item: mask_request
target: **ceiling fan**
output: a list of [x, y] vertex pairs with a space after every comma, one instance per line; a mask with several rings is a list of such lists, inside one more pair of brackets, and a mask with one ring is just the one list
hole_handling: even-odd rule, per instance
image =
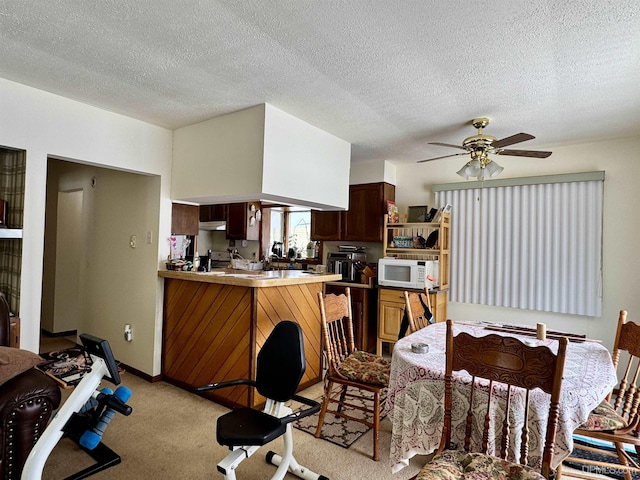
[[526, 133], [519, 133], [499, 140], [492, 136], [484, 134], [483, 130], [489, 123], [489, 119], [484, 117], [472, 119], [472, 125], [478, 130], [478, 134], [464, 139], [461, 146], [439, 142], [432, 142], [428, 144], [450, 147], [464, 150], [464, 152], [452, 154], [421, 160], [416, 163], [420, 163], [455, 156], [470, 154], [471, 158], [456, 174], [468, 179], [476, 176], [480, 180], [489, 177], [494, 177], [503, 171], [503, 168], [489, 158], [488, 154], [529, 157], [534, 158], [547, 158], [553, 152], [543, 151], [506, 149], [504, 147], [529, 140], [534, 139], [534, 136]]

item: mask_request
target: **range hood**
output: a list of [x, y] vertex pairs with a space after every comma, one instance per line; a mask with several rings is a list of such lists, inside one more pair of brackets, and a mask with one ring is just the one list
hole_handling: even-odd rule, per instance
[[226, 229], [226, 222], [224, 221], [210, 221], [208, 222], [200, 222], [199, 225], [199, 230], [210, 231], [225, 231]]
[[351, 146], [348, 142], [303, 121], [268, 104], [262, 104], [257, 106], [211, 119], [200, 123], [180, 128], [174, 131], [172, 184], [172, 195], [173, 200], [204, 205], [255, 201], [305, 207], [320, 210], [344, 210], [348, 209], [350, 160]]

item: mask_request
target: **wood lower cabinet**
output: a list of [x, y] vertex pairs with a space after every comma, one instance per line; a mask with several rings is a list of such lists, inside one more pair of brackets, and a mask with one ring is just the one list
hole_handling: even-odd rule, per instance
[[447, 311], [448, 299], [448, 290], [438, 290], [434, 291], [430, 291], [429, 295], [432, 313], [434, 317], [436, 322], [445, 322], [448, 317]]
[[[383, 351], [383, 343], [393, 344], [398, 340], [398, 336], [405, 308], [404, 290], [400, 289], [384, 288], [378, 288], [378, 335], [376, 351], [377, 355], [382, 355]], [[434, 290], [429, 292], [429, 296], [433, 317], [436, 322], [444, 322], [447, 317], [447, 304], [448, 292], [445, 290]], [[417, 293], [421, 290], [415, 290]]]
[[[370, 288], [363, 288], [356, 286], [350, 286], [352, 305], [352, 313], [354, 328], [354, 341], [357, 349], [374, 353], [376, 347], [377, 317], [376, 313], [377, 309], [377, 290]], [[330, 284], [326, 284], [325, 289], [325, 293], [339, 295], [344, 294], [346, 287], [341, 285]]]

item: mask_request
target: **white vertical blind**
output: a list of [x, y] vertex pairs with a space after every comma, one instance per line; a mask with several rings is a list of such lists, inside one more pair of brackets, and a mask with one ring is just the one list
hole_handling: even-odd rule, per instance
[[592, 316], [601, 316], [602, 207], [603, 184], [601, 180], [496, 186], [490, 182], [480, 183], [478, 188], [469, 188], [464, 182], [459, 190], [454, 187], [436, 192], [436, 203], [441, 206], [448, 203], [452, 205], [450, 295], [451, 301]]

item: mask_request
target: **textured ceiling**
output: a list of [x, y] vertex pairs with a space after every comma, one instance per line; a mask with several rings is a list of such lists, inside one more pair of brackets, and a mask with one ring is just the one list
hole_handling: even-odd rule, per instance
[[475, 133], [469, 121], [476, 116], [488, 116], [492, 122], [484, 132], [500, 138], [522, 131], [538, 137], [516, 147], [534, 149], [640, 134], [640, 2], [636, 0], [488, 0], [323, 1], [293, 0], [0, 0], [0, 77], [169, 128], [179, 127], [266, 102], [352, 143], [353, 160], [388, 160], [402, 163], [457, 152], [427, 143], [433, 141], [460, 144], [463, 138]]

